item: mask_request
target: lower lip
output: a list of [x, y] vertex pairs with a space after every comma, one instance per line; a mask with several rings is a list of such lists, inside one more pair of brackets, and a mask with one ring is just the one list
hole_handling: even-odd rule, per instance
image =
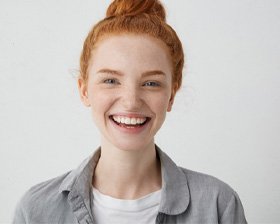
[[150, 121], [150, 120], [145, 123], [144, 125], [132, 127], [128, 127], [119, 125], [116, 123], [110, 118], [109, 117], [110, 122], [114, 125], [113, 126], [122, 132], [132, 134], [137, 134], [143, 131], [146, 127]]

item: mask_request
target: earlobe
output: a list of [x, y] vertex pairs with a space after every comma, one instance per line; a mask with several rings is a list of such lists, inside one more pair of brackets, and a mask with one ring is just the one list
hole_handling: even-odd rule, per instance
[[90, 107], [90, 105], [88, 97], [87, 87], [83, 80], [80, 77], [78, 80], [78, 86], [80, 97], [81, 100], [86, 107]]

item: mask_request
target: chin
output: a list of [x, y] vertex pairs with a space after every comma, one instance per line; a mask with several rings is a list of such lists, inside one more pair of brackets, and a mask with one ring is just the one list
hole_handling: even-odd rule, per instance
[[125, 141], [120, 141], [113, 143], [114, 146], [119, 149], [125, 151], [140, 151], [145, 149], [151, 145], [151, 144], [155, 144], [154, 143], [150, 141], [145, 143], [145, 142], [139, 140], [139, 142], [134, 140], [135, 141], [127, 141], [123, 140]]

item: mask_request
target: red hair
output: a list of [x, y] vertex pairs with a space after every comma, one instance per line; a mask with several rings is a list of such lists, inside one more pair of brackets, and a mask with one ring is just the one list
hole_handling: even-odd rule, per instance
[[100, 38], [107, 35], [125, 33], [145, 34], [159, 39], [165, 43], [169, 50], [172, 60], [173, 73], [172, 76], [172, 91], [174, 96], [180, 87], [182, 82], [182, 71], [184, 63], [184, 55], [181, 42], [176, 33], [166, 22], [166, 16], [164, 6], [157, 0], [114, 0], [107, 9], [106, 18], [97, 23], [92, 29], [85, 40], [80, 59], [80, 77], [86, 84], [88, 79], [88, 73], [87, 73], [89, 62], [91, 58], [91, 53], [97, 42]]

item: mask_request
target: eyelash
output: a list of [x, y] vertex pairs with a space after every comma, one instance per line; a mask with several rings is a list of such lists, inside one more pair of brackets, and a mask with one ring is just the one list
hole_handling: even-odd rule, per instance
[[118, 84], [118, 81], [115, 79], [105, 79], [103, 82], [103, 83], [108, 84]]
[[[158, 87], [161, 85], [157, 82], [153, 81], [147, 81], [149, 82], [145, 82], [143, 85], [143, 86], [154, 87]], [[119, 81], [115, 79], [111, 78], [109, 79], [107, 79], [103, 80], [103, 83], [113, 85], [115, 84], [119, 84]]]
[[149, 81], [145, 83], [144, 86], [154, 87], [158, 87], [161, 85], [157, 82], [153, 81]]

